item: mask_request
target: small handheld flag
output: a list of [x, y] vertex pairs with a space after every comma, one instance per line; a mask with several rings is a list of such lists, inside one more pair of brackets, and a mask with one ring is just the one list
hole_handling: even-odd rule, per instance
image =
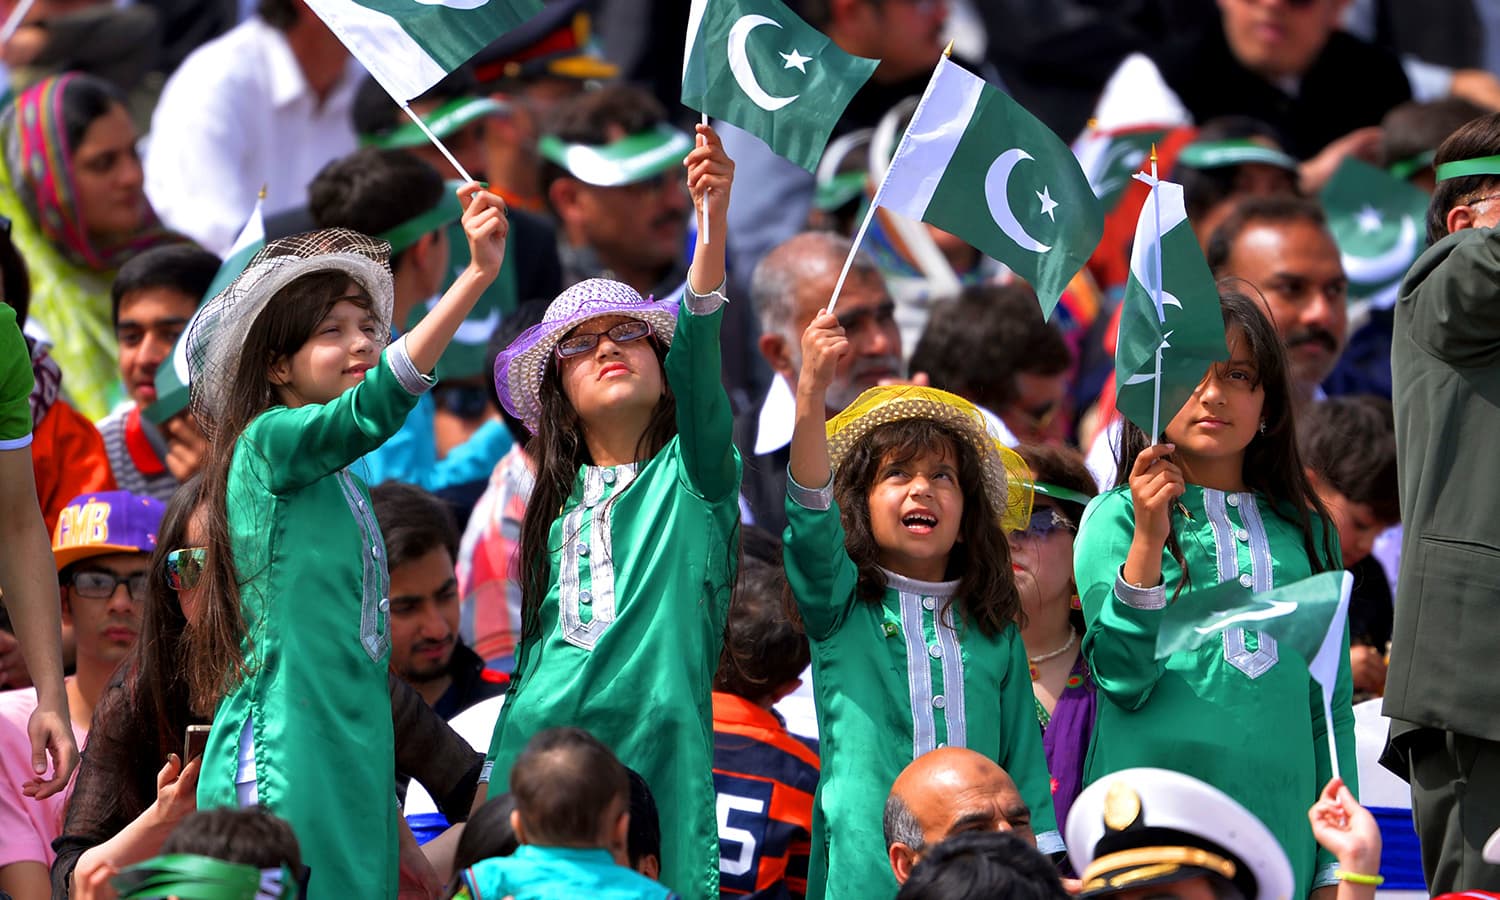
[[321, 19], [451, 163], [465, 181], [473, 180], [421, 119], [409, 107], [409, 103], [506, 32], [542, 10], [542, 0], [339, 0], [307, 0], [307, 5]]
[[1049, 316], [1070, 281], [1092, 253], [1102, 235], [1103, 217], [1099, 202], [1071, 151], [1054, 133], [1011, 98], [945, 57], [940, 60], [872, 203], [951, 232], [984, 253], [1003, 262], [1033, 285], [1045, 316]]
[[1333, 737], [1332, 694], [1346, 649], [1344, 639], [1353, 575], [1343, 570], [1326, 572], [1256, 595], [1233, 579], [1210, 588], [1187, 592], [1165, 611], [1157, 636], [1156, 659], [1163, 659], [1175, 653], [1196, 649], [1230, 628], [1246, 628], [1273, 637], [1279, 646], [1291, 649], [1306, 662], [1311, 676], [1322, 687], [1333, 775], [1338, 778], [1339, 766]]
[[1138, 220], [1115, 352], [1118, 409], [1142, 430], [1149, 428], [1152, 442], [1160, 438], [1163, 409], [1169, 418], [1188, 400], [1210, 364], [1228, 357], [1218, 291], [1187, 218], [1181, 185], [1148, 177], [1152, 188]]

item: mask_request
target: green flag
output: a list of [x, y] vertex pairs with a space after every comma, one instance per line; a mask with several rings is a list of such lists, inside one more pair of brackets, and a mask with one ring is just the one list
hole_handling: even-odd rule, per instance
[[693, 0], [689, 15], [681, 96], [683, 105], [731, 123], [761, 138], [778, 154], [812, 172], [816, 168], [831, 131], [852, 98], [873, 73], [879, 61], [848, 55], [819, 30], [810, 26], [778, 0]]
[[1134, 240], [1115, 353], [1117, 409], [1154, 439], [1160, 437], [1161, 422], [1175, 415], [1202, 380], [1210, 364], [1226, 359], [1228, 355], [1217, 287], [1186, 216], [1181, 185], [1158, 180], [1142, 208]]
[[[186, 408], [189, 401], [189, 370], [185, 337], [192, 324], [192, 318], [174, 345], [171, 355], [159, 366], [155, 375], [156, 401], [142, 411], [146, 418], [157, 424], [162, 424]], [[257, 200], [249, 219], [229, 251], [202, 299], [206, 301], [222, 291], [243, 272], [251, 258], [264, 247], [266, 239], [263, 215], [263, 196]]]
[[1319, 196], [1327, 214], [1329, 227], [1338, 244], [1349, 285], [1350, 302], [1367, 302], [1384, 309], [1394, 304], [1401, 280], [1425, 247], [1425, 219], [1429, 198], [1423, 191], [1353, 157], [1344, 160]]
[[1120, 203], [1134, 175], [1140, 171], [1154, 145], [1160, 143], [1168, 133], [1166, 128], [1150, 126], [1123, 128], [1112, 132], [1089, 128], [1074, 142], [1073, 150], [1104, 210], [1113, 211]]
[[876, 203], [954, 234], [982, 252], [1007, 264], [1034, 287], [1045, 315], [1050, 315], [1067, 284], [1092, 253], [1102, 236], [1103, 218], [1098, 200], [1069, 148], [1048, 128], [1008, 96], [946, 58], [942, 58], [901, 141], [876, 197]]
[[542, 0], [307, 0], [307, 4], [398, 103], [405, 103], [422, 94], [500, 36], [542, 10]]
[[1256, 594], [1234, 579], [1206, 588], [1186, 592], [1164, 612], [1158, 633], [1155, 657], [1159, 660], [1178, 652], [1195, 649], [1230, 628], [1242, 628], [1272, 636], [1279, 646], [1291, 649], [1307, 663], [1317, 681], [1333, 683], [1340, 660], [1336, 652], [1332, 659], [1324, 659], [1324, 648], [1331, 643], [1341, 648], [1343, 627], [1347, 611], [1348, 588], [1352, 585], [1352, 576], [1341, 570], [1320, 573], [1294, 583]]

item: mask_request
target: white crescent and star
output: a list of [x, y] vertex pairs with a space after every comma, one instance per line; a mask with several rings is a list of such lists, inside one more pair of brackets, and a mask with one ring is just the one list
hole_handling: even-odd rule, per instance
[[[1016, 217], [1008, 198], [1009, 179], [1016, 164], [1023, 160], [1032, 160], [1033, 156], [1019, 148], [1011, 148], [998, 156], [986, 173], [984, 185], [985, 198], [992, 218], [1001, 231], [1022, 249], [1030, 252], [1039, 253], [1051, 250], [1050, 246], [1039, 241], [1027, 233]], [[1036, 195], [1042, 203], [1041, 213], [1046, 214], [1055, 221], [1054, 211], [1058, 204], [1051, 200], [1049, 190], [1045, 188]]]
[[[1416, 224], [1412, 216], [1403, 214], [1396, 242], [1388, 251], [1372, 256], [1358, 256], [1347, 253], [1342, 253], [1342, 261], [1347, 277], [1354, 282], [1367, 285], [1382, 284], [1402, 276], [1417, 256], [1419, 239]], [[1376, 229], [1366, 228], [1370, 221], [1363, 210], [1360, 214], [1359, 221], [1361, 233], [1379, 229], [1378, 214], [1371, 209], [1377, 220]]]
[[[746, 42], [751, 32], [762, 26], [769, 25], [781, 29], [781, 24], [764, 15], [750, 14], [739, 18], [729, 30], [727, 55], [731, 72], [742, 91], [759, 107], [768, 111], [776, 111], [797, 100], [800, 94], [783, 97], [771, 95], [759, 84], [746, 52]], [[795, 68], [805, 73], [805, 64], [811, 59], [803, 56], [794, 49], [792, 54], [781, 54], [785, 62], [784, 68]]]
[[1297, 610], [1298, 606], [1297, 602], [1270, 599], [1265, 601], [1269, 606], [1258, 610], [1247, 610], [1226, 615], [1226, 611], [1220, 611], [1213, 614], [1221, 618], [1213, 619], [1203, 625], [1194, 626], [1194, 632], [1204, 635], [1223, 630], [1232, 625], [1239, 623], [1265, 620], [1283, 617]]

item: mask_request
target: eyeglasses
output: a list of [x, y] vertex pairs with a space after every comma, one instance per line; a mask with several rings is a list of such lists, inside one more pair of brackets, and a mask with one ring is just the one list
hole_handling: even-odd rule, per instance
[[73, 573], [68, 582], [74, 593], [81, 597], [89, 599], [110, 599], [119, 585], [126, 585], [130, 599], [138, 602], [146, 599], [146, 572], [139, 572], [122, 577], [111, 572], [94, 570]]
[[174, 549], [166, 557], [166, 576], [169, 587], [179, 591], [195, 588], [202, 575], [206, 562], [206, 548], [202, 547]]
[[1054, 507], [1039, 507], [1034, 510], [1025, 529], [1011, 532], [1013, 537], [1025, 537], [1044, 538], [1057, 531], [1065, 530], [1071, 533], [1076, 533], [1076, 526], [1065, 516]]
[[1491, 194], [1471, 200], [1465, 202], [1457, 205], [1466, 206], [1472, 206], [1481, 203], [1497, 199], [1500, 199], [1500, 194]]
[[616, 344], [622, 344], [638, 340], [650, 336], [654, 330], [649, 322], [642, 320], [630, 319], [601, 332], [575, 333], [559, 341], [555, 350], [557, 356], [561, 359], [566, 359], [590, 352], [596, 348], [601, 337], [606, 336]]

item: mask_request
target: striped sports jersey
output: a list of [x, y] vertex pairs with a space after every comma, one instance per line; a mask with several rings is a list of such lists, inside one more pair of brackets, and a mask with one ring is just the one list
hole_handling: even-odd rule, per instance
[[717, 818], [720, 841], [720, 888], [722, 897], [749, 897], [762, 900], [805, 897], [814, 800], [819, 773], [819, 761], [815, 743], [790, 734], [775, 714], [742, 697], [716, 691], [712, 694], [715, 738], [714, 773]]

